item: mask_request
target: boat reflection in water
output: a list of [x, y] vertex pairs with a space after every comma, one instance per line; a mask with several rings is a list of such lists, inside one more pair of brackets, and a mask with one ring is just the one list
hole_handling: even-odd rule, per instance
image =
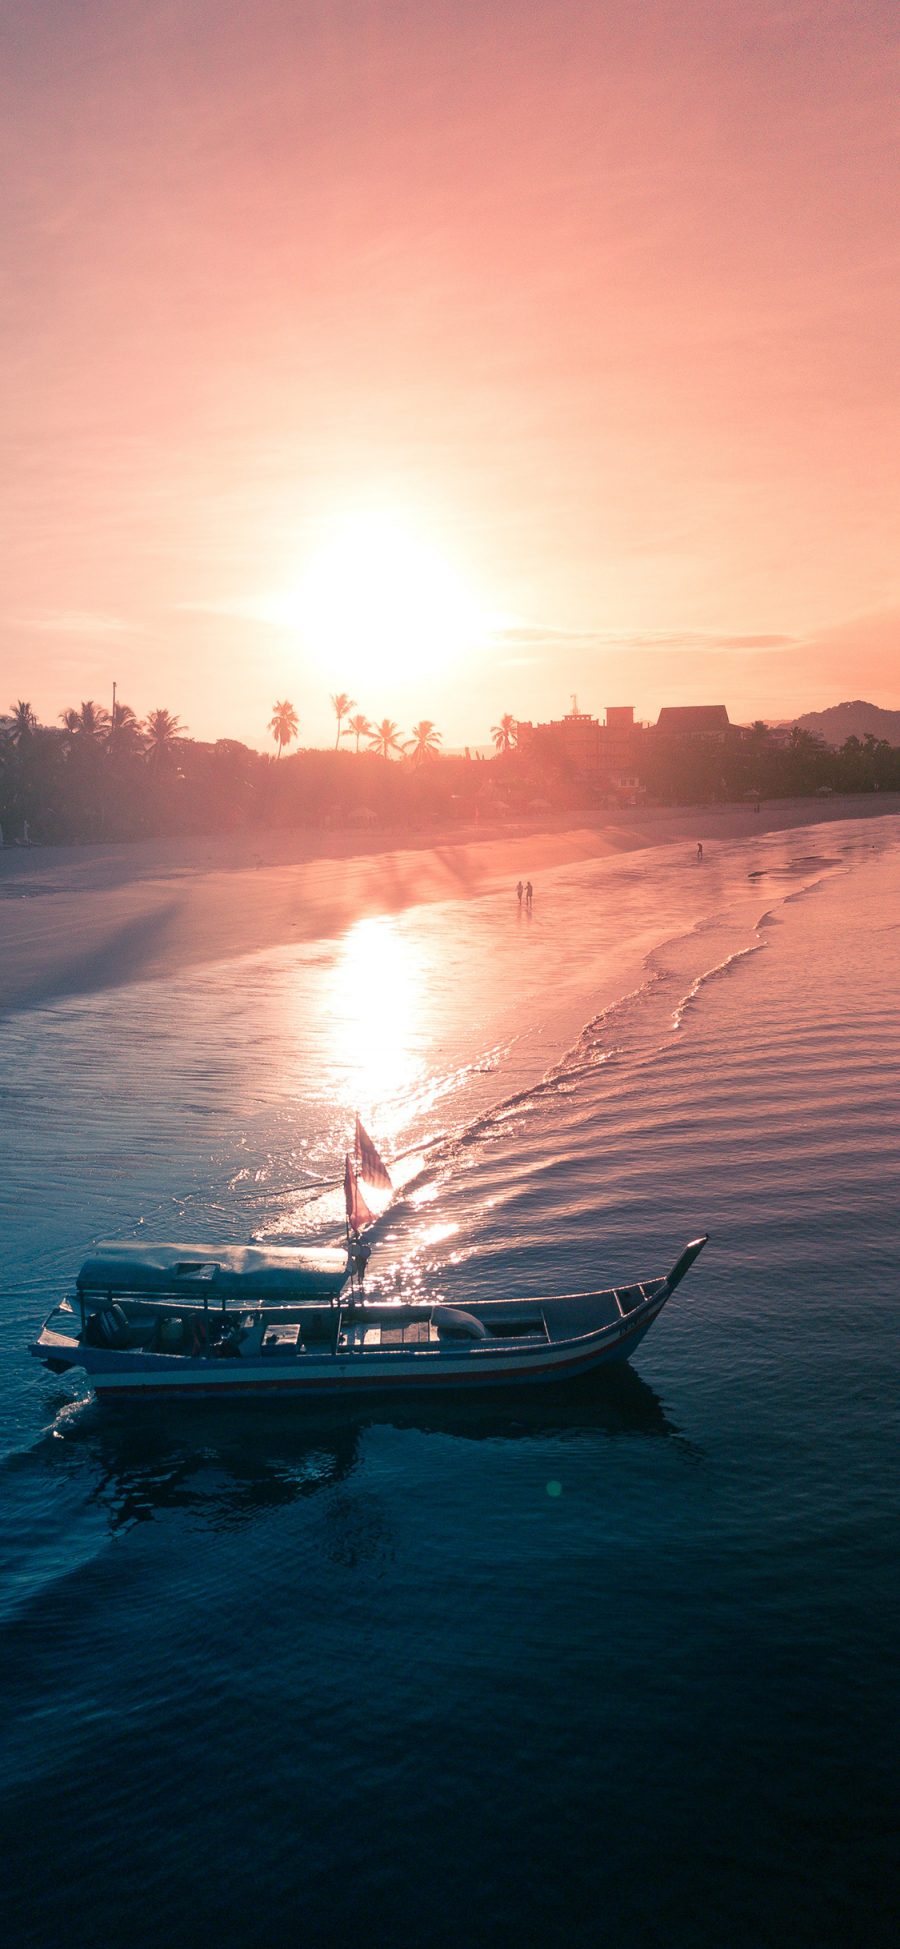
[[472, 1442], [591, 1442], [627, 1438], [665, 1438], [684, 1442], [654, 1390], [628, 1365], [618, 1368], [511, 1398], [507, 1391], [481, 1392], [477, 1400], [386, 1402], [366, 1413], [348, 1414], [346, 1407], [319, 1404], [299, 1422], [296, 1410], [250, 1403], [231, 1406], [210, 1402], [182, 1409], [178, 1404], [99, 1407], [94, 1400], [58, 1402], [58, 1418], [43, 1450], [48, 1463], [58, 1458], [62, 1444], [67, 1465], [77, 1460], [96, 1476], [90, 1499], [104, 1509], [111, 1529], [117, 1532], [169, 1512], [183, 1512], [214, 1529], [252, 1523], [260, 1515], [344, 1485], [362, 1465], [363, 1440], [385, 1428]]
[[381, 1424], [474, 1441], [486, 1440], [533, 1441], [598, 1437], [649, 1436], [683, 1439], [665, 1412], [660, 1398], [631, 1366], [624, 1364], [513, 1396], [507, 1390], [485, 1391], [476, 1398], [461, 1395], [429, 1403], [394, 1401], [377, 1418]]

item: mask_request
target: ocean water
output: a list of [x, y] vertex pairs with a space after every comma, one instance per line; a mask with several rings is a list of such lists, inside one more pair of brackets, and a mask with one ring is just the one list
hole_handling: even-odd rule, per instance
[[[2, 1032], [0, 1375], [0, 1798], [4, 1942], [43, 1945], [456, 1944], [882, 1945], [895, 1937], [896, 1567], [900, 822], [888, 817], [712, 845], [702, 866], [683, 844], [542, 874], [530, 917], [508, 892], [361, 921], [343, 936], [8, 1016]], [[375, 1226], [372, 1290], [427, 1292], [461, 1302], [476, 1293], [568, 1291], [662, 1272], [699, 1229], [711, 1244], [627, 1368], [525, 1398], [338, 1408], [106, 1409], [30, 1361], [25, 1346], [96, 1236], [335, 1238], [341, 1230], [340, 1170], [356, 1107], [395, 1166], [397, 1197]]]

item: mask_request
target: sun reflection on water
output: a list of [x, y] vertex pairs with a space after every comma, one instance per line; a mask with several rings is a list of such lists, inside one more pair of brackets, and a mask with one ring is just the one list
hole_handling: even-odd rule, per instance
[[408, 1113], [409, 1098], [420, 1089], [428, 1073], [427, 986], [421, 946], [410, 939], [393, 917], [384, 915], [360, 920], [345, 935], [336, 959], [326, 1007], [326, 1024], [331, 1040], [331, 1084], [336, 1097], [374, 1117], [380, 1140], [391, 1140]]

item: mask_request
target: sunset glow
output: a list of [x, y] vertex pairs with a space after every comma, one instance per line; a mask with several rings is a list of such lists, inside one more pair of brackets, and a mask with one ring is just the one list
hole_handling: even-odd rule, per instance
[[263, 742], [274, 695], [291, 697], [307, 741], [329, 743], [331, 690], [350, 690], [372, 716], [434, 718], [447, 746], [484, 741], [501, 713], [545, 720], [577, 694], [584, 709], [631, 702], [642, 718], [671, 703], [725, 702], [734, 721], [787, 716], [858, 694], [900, 707], [897, 427], [896, 13], [887, 0], [641, 6], [500, 0], [492, 7], [264, 4], [258, 15], [197, 0], [172, 8], [98, 0], [88, 8], [17, 8], [4, 62], [10, 184], [0, 219], [9, 303], [0, 332], [8, 383], [3, 551], [3, 694], [28, 696], [43, 722], [80, 697], [125, 697], [140, 714], [163, 703], [197, 736]]
[[296, 632], [298, 640], [325, 682], [347, 681], [356, 691], [415, 679], [418, 685], [457, 662], [489, 631], [491, 621], [449, 561], [413, 525], [389, 513], [363, 511], [330, 523], [313, 553], [297, 588], [269, 604], [271, 619]]

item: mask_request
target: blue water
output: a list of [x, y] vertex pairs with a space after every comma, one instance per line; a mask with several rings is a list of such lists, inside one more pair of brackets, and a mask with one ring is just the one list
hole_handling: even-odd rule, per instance
[[[879, 1945], [893, 1939], [896, 1551], [900, 821], [881, 819], [710, 847], [701, 869], [682, 845], [541, 875], [530, 920], [507, 892], [364, 921], [343, 937], [18, 1013], [3, 1023], [0, 1701], [4, 1940], [32, 1944], [472, 1944]], [[340, 1230], [340, 1159], [357, 1105], [398, 1167], [399, 1195], [376, 1229], [375, 1286], [440, 1294], [561, 1291], [660, 1272], [700, 1228], [712, 1243], [628, 1368], [527, 1399], [317, 1410], [106, 1410], [29, 1362], [24, 1345], [96, 1236], [331, 1238]]]

